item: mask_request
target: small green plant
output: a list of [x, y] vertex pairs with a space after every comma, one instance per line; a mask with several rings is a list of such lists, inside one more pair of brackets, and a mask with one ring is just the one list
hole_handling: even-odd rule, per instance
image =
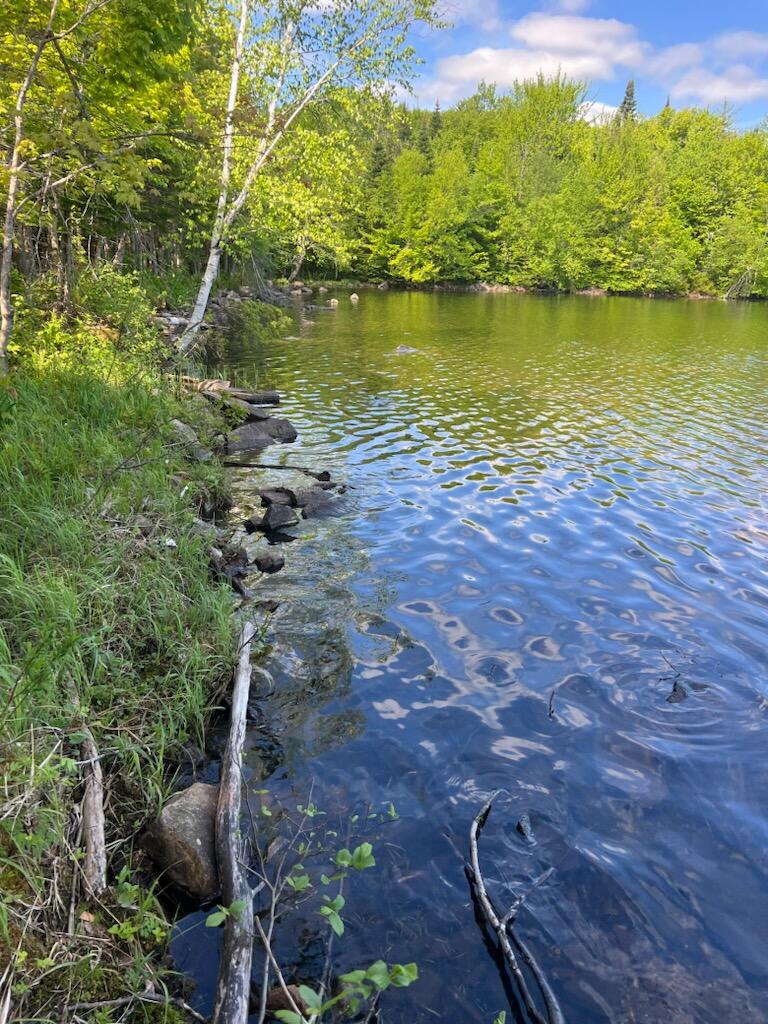
[[358, 969], [340, 976], [341, 990], [332, 998], [324, 1000], [322, 995], [306, 985], [299, 986], [299, 992], [307, 1010], [303, 1016], [291, 1010], [280, 1010], [274, 1015], [284, 1024], [312, 1024], [321, 1020], [327, 1011], [340, 1004], [348, 1015], [354, 1015], [365, 1001], [390, 987], [405, 988], [418, 980], [418, 966], [414, 963], [389, 965], [382, 960], [378, 960], [366, 970]]
[[218, 904], [216, 911], [211, 912], [206, 918], [205, 923], [205, 927], [218, 927], [224, 923], [230, 917], [238, 918], [247, 905], [245, 900], [237, 900], [227, 907]]

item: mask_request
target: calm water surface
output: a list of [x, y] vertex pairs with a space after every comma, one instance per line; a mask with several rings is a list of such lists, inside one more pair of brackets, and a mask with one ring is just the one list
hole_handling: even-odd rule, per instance
[[[334, 518], [306, 523], [303, 542], [288, 547], [288, 568], [262, 589], [286, 601], [273, 622], [276, 693], [269, 703], [275, 734], [253, 738], [252, 767], [277, 787], [303, 794], [313, 779], [315, 802], [330, 809], [394, 803], [399, 818], [384, 827], [372, 822], [379, 865], [349, 886], [346, 934], [335, 950], [341, 970], [379, 958], [419, 962], [421, 982], [384, 1001], [386, 1024], [489, 1022], [509, 1000], [473, 912], [462, 864], [471, 819], [491, 791], [503, 789], [484, 833], [482, 854], [492, 892], [506, 905], [549, 866], [555, 873], [527, 896], [518, 926], [549, 976], [571, 1024], [636, 1021], [697, 1024], [768, 1021], [768, 529], [764, 488], [768, 477], [768, 308], [758, 305], [495, 295], [382, 294], [364, 291], [356, 308], [342, 292], [336, 312], [298, 311], [292, 338], [261, 347], [244, 339], [232, 346], [226, 369], [286, 392], [285, 411], [301, 430], [298, 444], [268, 452], [286, 462], [329, 468], [350, 486]], [[309, 983], [323, 952], [320, 929], [308, 914], [284, 939], [283, 958]], [[210, 935], [199, 929], [185, 935], [186, 965], [210, 974]], [[532, 842], [514, 827], [524, 813], [531, 818]]]

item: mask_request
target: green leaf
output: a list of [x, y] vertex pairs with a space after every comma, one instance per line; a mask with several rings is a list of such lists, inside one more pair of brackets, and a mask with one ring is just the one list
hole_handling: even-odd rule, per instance
[[336, 852], [335, 861], [336, 865], [340, 867], [345, 867], [351, 865], [352, 861], [352, 854], [348, 849], [344, 848]]
[[403, 965], [399, 964], [393, 965], [390, 971], [390, 980], [392, 985], [396, 987], [407, 987], [418, 979], [418, 968], [415, 962]]
[[205, 921], [205, 927], [218, 927], [225, 921], [228, 915], [224, 910], [218, 910], [208, 915]]
[[287, 1010], [279, 1010], [274, 1013], [275, 1017], [284, 1024], [303, 1024], [302, 1017], [293, 1011]]
[[372, 844], [366, 842], [355, 848], [351, 857], [351, 866], [358, 870], [363, 870], [375, 866], [376, 862], [372, 854], [373, 849]]
[[493, 1024], [505, 1024], [506, 1020], [506, 1011], [501, 1010], [494, 1019]]
[[321, 874], [320, 879], [322, 884], [328, 886], [331, 882], [331, 878], [325, 874]]
[[381, 991], [386, 989], [390, 983], [390, 973], [386, 963], [381, 959], [370, 966], [366, 973], [366, 977]]
[[352, 984], [358, 984], [366, 978], [366, 972], [363, 970], [356, 970], [339, 976], [341, 981]]
[[322, 1006], [322, 997], [309, 987], [305, 985], [301, 985], [299, 988], [299, 992], [303, 1000], [310, 1009], [315, 1010], [319, 1010]]
[[340, 937], [344, 931], [344, 924], [341, 918], [337, 913], [333, 912], [328, 919], [331, 927], [335, 934]]

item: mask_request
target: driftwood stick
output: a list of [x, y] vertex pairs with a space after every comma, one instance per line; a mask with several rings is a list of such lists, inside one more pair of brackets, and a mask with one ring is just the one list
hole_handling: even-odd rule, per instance
[[74, 680], [70, 678], [69, 683], [71, 699], [78, 713], [78, 726], [83, 738], [81, 742], [81, 755], [83, 772], [84, 792], [81, 805], [82, 830], [85, 849], [85, 857], [83, 870], [86, 884], [92, 895], [99, 896], [106, 888], [107, 861], [105, 836], [104, 795], [103, 775], [98, 750], [91, 731], [82, 717], [79, 696]]
[[240, 825], [242, 789], [242, 758], [251, 675], [250, 653], [255, 627], [247, 621], [240, 632], [239, 654], [231, 705], [231, 727], [222, 764], [216, 819], [216, 851], [221, 887], [222, 905], [229, 908], [237, 902], [239, 909], [228, 915], [226, 920], [212, 1024], [246, 1024], [249, 1014], [250, 980], [254, 931], [253, 898], [243, 863], [243, 845]]
[[504, 958], [519, 988], [526, 1011], [535, 1024], [548, 1024], [536, 1008], [511, 943], [506, 923], [500, 919], [489, 896], [480, 867], [478, 842], [480, 834], [489, 816], [494, 799], [498, 795], [498, 791], [487, 801], [473, 820], [470, 830], [470, 864], [466, 867], [478, 905], [487, 924], [497, 937]]
[[330, 474], [315, 471], [306, 467], [266, 463], [260, 463], [230, 460], [223, 460], [222, 465], [226, 467], [241, 468], [269, 469], [299, 472], [324, 482], [330, 479]]
[[545, 1003], [550, 1024], [565, 1024], [565, 1019], [556, 997], [546, 977], [526, 944], [515, 933], [509, 926], [507, 930], [521, 957], [534, 976]]

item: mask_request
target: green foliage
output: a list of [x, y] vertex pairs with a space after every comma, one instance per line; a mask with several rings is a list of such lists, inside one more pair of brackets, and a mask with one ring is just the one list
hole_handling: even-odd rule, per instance
[[[0, 971], [19, 942], [27, 957], [17, 980], [27, 1017], [59, 1019], [58, 998], [70, 989], [72, 1001], [110, 998], [157, 980], [157, 952], [164, 947], [169, 924], [155, 896], [132, 870], [130, 841], [169, 794], [164, 757], [170, 747], [200, 737], [213, 695], [232, 669], [233, 633], [231, 591], [209, 580], [207, 550], [194, 524], [201, 503], [222, 490], [223, 470], [186, 462], [173, 444], [168, 422], [178, 416], [205, 432], [208, 412], [175, 397], [172, 385], [145, 361], [135, 280], [124, 283], [109, 277], [110, 293], [123, 303], [105, 334], [100, 320], [108, 314], [102, 282], [93, 282], [88, 308], [69, 324], [63, 314], [52, 316], [24, 350], [21, 369], [0, 386], [0, 518], [0, 704], [3, 710], [0, 765], [14, 812], [0, 822], [0, 931], [11, 939], [0, 943]], [[56, 968], [41, 966], [50, 951], [40, 937], [61, 932], [56, 892], [70, 892], [71, 872], [80, 870], [70, 856], [72, 804], [79, 798], [81, 718], [86, 720], [99, 747], [110, 796], [106, 806], [108, 844], [129, 860], [100, 904], [77, 906], [76, 927], [92, 927], [99, 936], [100, 965], [83, 958], [80, 941], [55, 953]], [[129, 973], [114, 966], [119, 960], [133, 964]], [[23, 331], [30, 331], [34, 311], [30, 310]], [[33, 927], [20, 926], [33, 913]]]
[[530, 288], [568, 290], [599, 288], [618, 293], [669, 294], [699, 291], [723, 295], [738, 282], [738, 294], [768, 296], [768, 133], [763, 129], [738, 134], [723, 115], [699, 110], [664, 110], [654, 118], [639, 119], [631, 81], [617, 117], [606, 123], [589, 123], [584, 116], [585, 88], [560, 76], [547, 80], [541, 75], [503, 95], [488, 87], [436, 117], [421, 111], [400, 111], [410, 130], [375, 141], [369, 152], [369, 172], [377, 185], [359, 221], [360, 255], [354, 269], [363, 274], [415, 283], [492, 281]]

